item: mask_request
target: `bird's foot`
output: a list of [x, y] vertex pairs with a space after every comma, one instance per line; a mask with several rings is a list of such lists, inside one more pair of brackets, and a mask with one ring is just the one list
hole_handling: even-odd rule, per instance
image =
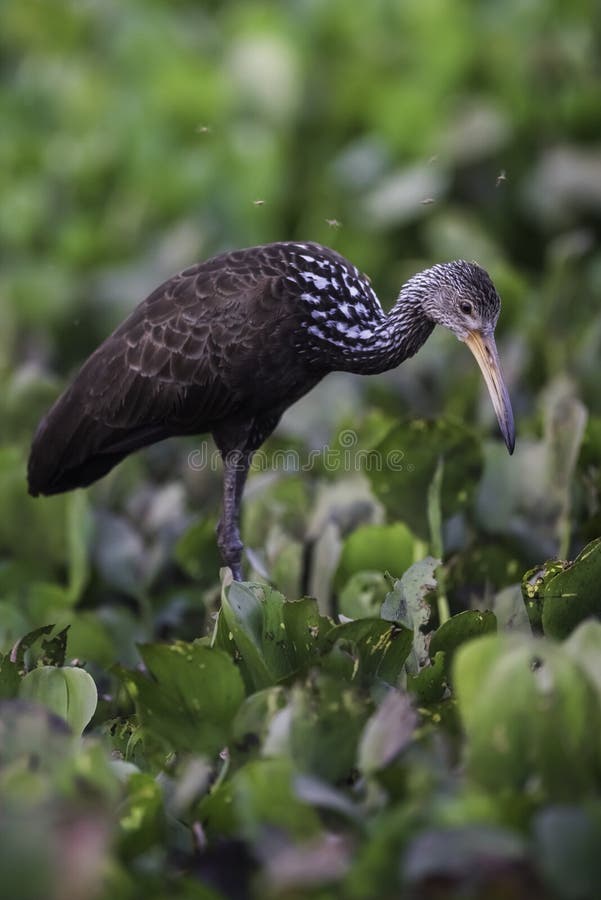
[[217, 541], [221, 556], [224, 564], [230, 568], [235, 581], [243, 581], [241, 564], [242, 552], [244, 547], [239, 534], [238, 530], [234, 528], [228, 531], [223, 527], [220, 521], [217, 527]]

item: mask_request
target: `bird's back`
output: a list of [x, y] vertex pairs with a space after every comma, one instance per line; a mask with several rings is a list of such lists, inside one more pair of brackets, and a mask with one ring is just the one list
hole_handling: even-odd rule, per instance
[[209, 432], [223, 424], [265, 417], [271, 421], [336, 365], [327, 363], [326, 329], [331, 328], [339, 346], [346, 334], [363, 327], [362, 323], [382, 314], [367, 280], [338, 253], [316, 244], [278, 243], [222, 254], [184, 270], [153, 291], [86, 361], [75, 379], [42, 420], [34, 438], [28, 467], [29, 489], [33, 495], [57, 493], [94, 482], [132, 451], [171, 436]]

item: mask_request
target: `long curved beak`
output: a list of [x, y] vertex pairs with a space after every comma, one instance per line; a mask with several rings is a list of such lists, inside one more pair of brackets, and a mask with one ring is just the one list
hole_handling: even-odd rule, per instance
[[513, 453], [515, 442], [515, 431], [514, 420], [510, 397], [503, 376], [494, 338], [492, 335], [484, 335], [479, 331], [470, 331], [465, 342], [473, 354], [480, 368], [488, 389], [496, 416], [509, 453]]

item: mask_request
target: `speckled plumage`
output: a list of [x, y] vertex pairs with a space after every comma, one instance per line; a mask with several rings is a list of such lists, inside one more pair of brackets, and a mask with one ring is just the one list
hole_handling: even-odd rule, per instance
[[[373, 373], [392, 368], [417, 351], [438, 322], [458, 331], [457, 301], [467, 296], [479, 313], [482, 328], [494, 329], [499, 307], [498, 296], [487, 274], [476, 265], [460, 261], [437, 266], [413, 277], [402, 289], [392, 313], [385, 314], [366, 276], [336, 252], [314, 243], [282, 242], [226, 253], [188, 268], [159, 286], [92, 354], [69, 387], [42, 420], [34, 437], [28, 471], [30, 493], [52, 494], [92, 483], [134, 450], [171, 436], [212, 433], [226, 461], [226, 481], [220, 546], [239, 578], [239, 540], [235, 523], [246, 472], [251, 455], [273, 430], [284, 410], [333, 370]], [[232, 453], [245, 461], [231, 467], [234, 474], [228, 474], [228, 456]]]

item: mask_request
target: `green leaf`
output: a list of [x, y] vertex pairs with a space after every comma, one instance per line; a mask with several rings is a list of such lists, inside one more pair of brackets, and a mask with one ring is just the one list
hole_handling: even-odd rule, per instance
[[377, 680], [392, 685], [396, 685], [412, 647], [413, 634], [410, 629], [397, 623], [389, 623], [381, 619], [369, 619], [365, 618], [335, 626], [326, 634], [325, 647], [328, 653], [336, 648], [347, 649], [353, 661], [352, 679], [367, 686]]
[[19, 697], [41, 704], [64, 719], [76, 735], [81, 735], [95, 713], [98, 697], [95, 683], [91, 676], [83, 669], [70, 667], [59, 668], [52, 666], [43, 666], [33, 670], [23, 677], [19, 689]]
[[380, 611], [386, 595], [389, 591], [390, 585], [384, 572], [360, 571], [351, 576], [345, 584], [339, 594], [338, 601], [340, 613], [350, 618], [359, 618], [377, 615]]
[[347, 582], [350, 577], [364, 570], [388, 572], [399, 578], [409, 567], [414, 559], [414, 549], [415, 539], [408, 527], [402, 521], [389, 525], [365, 525], [354, 530], [345, 540], [335, 578], [335, 587], [339, 590]]
[[395, 582], [393, 589], [387, 596], [382, 607], [381, 615], [384, 620], [396, 622], [411, 630], [413, 637], [413, 645], [406, 668], [410, 674], [416, 674], [428, 659], [427, 643], [422, 628], [430, 621], [431, 609], [425, 598], [427, 594], [436, 588], [436, 581], [433, 573], [441, 561], [428, 556], [424, 560], [416, 563], [407, 570], [399, 581]]
[[133, 697], [141, 723], [147, 731], [175, 749], [214, 755], [227, 743], [232, 719], [244, 697], [244, 688], [240, 674], [229, 656], [221, 650], [196, 643], [186, 643], [179, 641], [169, 645], [156, 644], [140, 646], [140, 652], [151, 678], [121, 668], [117, 673]]
[[199, 806], [199, 815], [210, 836], [241, 835], [252, 841], [257, 840], [266, 832], [276, 829], [298, 840], [306, 839], [319, 831], [319, 819], [316, 812], [307, 804], [298, 799], [293, 786], [294, 767], [288, 758], [254, 760], [247, 763], [210, 795], [202, 800]]
[[121, 857], [129, 861], [162, 842], [165, 832], [165, 819], [162, 790], [154, 778], [145, 773], [133, 773], [127, 780], [127, 794], [123, 810], [120, 815], [118, 845]]
[[429, 538], [429, 527], [426, 503], [429, 488], [441, 457], [444, 464], [444, 478], [442, 488], [441, 507], [444, 518], [464, 509], [471, 503], [482, 472], [483, 463], [480, 445], [474, 432], [458, 421], [440, 418], [435, 421], [409, 419], [392, 429], [371, 452], [372, 462], [367, 471], [373, 490], [392, 518], [404, 521], [418, 537], [425, 540]]
[[319, 820], [315, 811], [299, 800], [294, 791], [293, 778], [294, 770], [290, 760], [281, 759], [251, 761], [234, 776], [232, 783], [232, 791], [237, 815], [242, 833], [252, 840], [262, 835], [266, 829], [273, 828], [281, 829], [297, 840], [311, 836], [319, 831]]
[[38, 666], [40, 664], [59, 667], [64, 666], [66, 654], [68, 632], [71, 627], [68, 625], [53, 637], [48, 639], [42, 639], [41, 645], [42, 647], [42, 653], [38, 660]]
[[248, 697], [239, 708], [232, 723], [232, 740], [236, 753], [246, 757], [250, 754], [255, 754], [259, 752], [267, 735], [273, 718], [286, 705], [286, 691], [281, 687], [271, 687], [255, 693]]
[[312, 598], [304, 598], [297, 601], [284, 603], [283, 614], [287, 634], [294, 651], [298, 671], [305, 671], [312, 665], [318, 661], [327, 648], [326, 638], [330, 633], [334, 624], [333, 620], [320, 614], [317, 601]]
[[444, 652], [446, 669], [449, 671], [456, 650], [463, 644], [477, 637], [497, 631], [497, 624], [495, 615], [491, 611], [467, 610], [453, 616], [449, 619], [432, 634], [429, 647], [430, 656], [435, 657], [440, 651]]
[[211, 518], [204, 517], [187, 529], [175, 545], [174, 553], [177, 561], [184, 571], [192, 578], [204, 584], [212, 584], [216, 582], [220, 564], [220, 560], [215, 537], [215, 521]]
[[254, 691], [273, 685], [275, 680], [267, 665], [263, 655], [263, 643], [264, 611], [262, 602], [258, 595], [263, 590], [260, 586], [255, 587], [235, 581], [223, 589], [220, 615], [223, 619], [225, 628], [229, 631], [249, 673]]
[[11, 661], [8, 655], [0, 656], [0, 700], [11, 699], [17, 695], [20, 683], [19, 672], [18, 667], [15, 662]]
[[444, 652], [440, 651], [433, 656], [431, 664], [425, 666], [415, 675], [408, 675], [407, 688], [416, 698], [418, 704], [427, 704], [434, 703], [442, 699], [447, 688], [446, 681], [446, 674], [447, 668]]
[[601, 623], [597, 621], [587, 620], [577, 627], [563, 644], [564, 649], [583, 670], [597, 689], [598, 695], [601, 702]]
[[543, 590], [542, 628], [545, 634], [561, 640], [569, 635], [580, 622], [589, 617], [601, 618], [601, 591], [598, 587], [601, 583], [601, 537], [586, 546], [572, 563], [568, 565], [545, 583]]
[[10, 657], [11, 661], [15, 663], [20, 672], [25, 671], [25, 654], [35, 643], [39, 639], [46, 634], [50, 634], [55, 626], [53, 625], [46, 625], [35, 629], [22, 637], [16, 642], [11, 651]]
[[359, 737], [371, 710], [367, 699], [351, 688], [346, 686], [337, 678], [320, 672], [310, 680], [306, 686], [296, 685], [293, 690], [291, 704], [291, 719], [289, 739], [291, 756], [300, 771], [312, 774], [326, 781], [334, 783], [350, 778], [356, 759]]
[[511, 636], [487, 636], [471, 641], [457, 650], [453, 671], [453, 682], [467, 737], [467, 758], [469, 770], [479, 783], [491, 790], [525, 792], [530, 790], [552, 799], [572, 799], [586, 794], [598, 773], [599, 761], [599, 743], [590, 736], [597, 735], [601, 722], [599, 702], [593, 687], [581, 669], [563, 648], [548, 641]]

